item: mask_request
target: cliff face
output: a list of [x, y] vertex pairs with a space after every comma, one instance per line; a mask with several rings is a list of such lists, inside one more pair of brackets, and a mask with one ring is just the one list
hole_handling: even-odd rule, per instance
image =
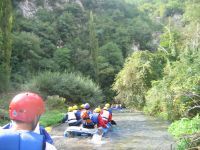
[[80, 5], [80, 7], [84, 8], [83, 7], [81, 0], [21, 0], [21, 2], [20, 0], [18, 4], [17, 2], [17, 7], [20, 9], [24, 17], [29, 18], [33, 17], [35, 13], [36, 13], [38, 9], [42, 8], [43, 9], [47, 9], [51, 11], [52, 10], [55, 8], [61, 8], [65, 5], [64, 4], [71, 2], [69, 3], [76, 3]]

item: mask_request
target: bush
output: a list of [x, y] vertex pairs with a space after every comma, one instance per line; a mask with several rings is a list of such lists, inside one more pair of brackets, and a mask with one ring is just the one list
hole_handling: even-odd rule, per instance
[[[149, 89], [145, 96], [146, 96], [146, 105], [148, 108], [148, 112], [153, 115], [158, 115], [161, 113], [167, 113], [167, 118], [170, 120], [176, 120], [187, 115], [188, 115], [188, 111], [195, 106], [196, 106], [200, 105], [199, 97], [200, 89], [200, 71], [199, 64], [200, 66], [199, 59], [200, 53], [198, 50], [192, 49], [188, 49], [188, 54], [181, 54], [180, 59], [179, 61], [174, 62], [171, 64], [167, 64], [165, 68], [164, 67], [165, 73], [164, 78], [161, 80], [153, 82], [152, 87], [153, 88]], [[190, 111], [190, 116], [195, 116], [197, 115], [197, 111]]]
[[98, 85], [97, 85], [90, 79], [79, 74], [71, 73], [63, 73], [53, 72], [55, 73], [49, 72], [43, 72], [45, 73], [41, 73], [37, 76], [36, 76], [28, 83], [23, 86], [23, 89], [35, 92], [37, 92], [46, 97], [47, 96], [58, 95], [64, 98], [66, 98], [67, 102], [83, 103], [88, 102], [92, 104], [93, 105], [98, 105], [102, 100], [103, 99], [102, 92]]
[[58, 96], [59, 95], [55, 95], [53, 96], [49, 96], [47, 97], [46, 106], [48, 109], [53, 109], [54, 108], [58, 109], [61, 108], [59, 109], [65, 108], [65, 103], [66, 99]]
[[182, 119], [171, 124], [168, 130], [178, 141], [178, 146], [177, 144], [179, 150], [184, 150], [188, 148], [190, 148], [194, 146], [198, 146], [195, 144], [200, 144], [200, 140], [196, 140], [195, 142], [191, 139], [194, 137], [195, 139], [195, 136], [198, 132], [200, 135], [200, 118], [198, 114], [197, 116], [190, 120], [191, 119], [186, 118], [182, 118]]

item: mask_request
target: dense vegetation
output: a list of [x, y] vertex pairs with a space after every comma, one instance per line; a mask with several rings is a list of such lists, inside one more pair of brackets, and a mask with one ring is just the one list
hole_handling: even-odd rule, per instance
[[11, 60], [12, 72], [11, 76], [12, 86], [17, 87], [34, 76], [41, 72], [48, 70], [52, 72], [71, 72], [82, 73], [82, 75], [90, 77], [95, 83], [99, 84], [102, 89], [107, 101], [112, 100], [114, 93], [110, 88], [114, 80], [114, 78], [121, 68], [124, 60], [133, 50], [131, 47], [134, 43], [142, 50], [146, 49], [153, 50], [154, 46], [151, 44], [152, 38], [152, 34], [156, 28], [154, 28], [155, 24], [144, 14], [137, 9], [134, 5], [130, 5], [118, 0], [95, 2], [88, 0], [82, 2], [82, 7], [78, 4], [71, 2], [67, 3], [61, 8], [56, 8], [51, 11], [47, 9], [39, 9], [33, 18], [25, 18], [21, 16], [19, 11], [15, 10], [15, 19], [13, 37], [13, 54]]
[[12, 41], [11, 35], [12, 25], [13, 18], [12, 17], [12, 4], [11, 0], [5, 1], [7, 0], [2, 0], [0, 3], [0, 92], [2, 92], [7, 91], [9, 87], [10, 75], [11, 70], [10, 61], [11, 61]]
[[[199, 145], [199, 138], [200, 126], [198, 117], [192, 119], [194, 116], [199, 114], [200, 110], [200, 77], [199, 63], [200, 57], [200, 53], [199, 49], [200, 45], [199, 40], [200, 39], [199, 34], [200, 34], [199, 25], [200, 3], [196, 1], [179, 0], [175, 1], [155, 1], [152, 2], [146, 1], [146, 3], [141, 3], [145, 1], [136, 1], [141, 11], [148, 12], [150, 18], [154, 18], [164, 26], [160, 35], [160, 41], [157, 50], [153, 53], [149, 54], [148, 51], [141, 52], [141, 51], [133, 53], [131, 57], [127, 58], [123, 68], [117, 76], [113, 88], [117, 93], [117, 98], [129, 106], [138, 109], [142, 109], [148, 114], [156, 116], [173, 121], [185, 117], [190, 118], [185, 122], [181, 120], [176, 122], [171, 125], [169, 132], [176, 136], [177, 139], [181, 139], [178, 144], [178, 149], [194, 148]], [[186, 128], [191, 124], [190, 129]], [[130, 3], [135, 1], [126, 1]]]
[[[44, 96], [49, 107], [58, 107], [72, 103], [83, 103], [87, 101], [96, 105], [104, 101], [119, 101], [128, 107], [142, 110], [148, 114], [156, 116], [173, 121], [181, 119], [172, 124], [169, 131], [179, 139], [186, 134], [193, 134], [189, 136], [194, 137], [200, 132], [199, 128], [195, 127], [199, 125], [200, 99], [200, 53], [199, 49], [200, 45], [200, 2], [197, 0], [126, 0], [82, 0], [81, 3], [77, 3], [72, 0], [63, 4], [58, 0], [56, 4], [51, 0], [48, 1], [49, 7], [45, 6], [43, 1], [35, 0], [35, 6], [37, 10], [32, 16], [24, 17], [19, 9], [19, 4], [22, 0], [14, 1], [11, 6], [11, 1], [1, 0], [0, 6], [0, 92], [20, 90], [24, 89], [38, 92]], [[195, 147], [199, 141], [193, 143], [190, 137], [185, 140], [180, 141], [180, 149]], [[186, 126], [189, 124], [196, 124], [190, 128], [196, 130], [191, 132], [179, 126]], [[174, 128], [179, 129], [174, 132]], [[3, 106], [0, 110], [4, 110]]]

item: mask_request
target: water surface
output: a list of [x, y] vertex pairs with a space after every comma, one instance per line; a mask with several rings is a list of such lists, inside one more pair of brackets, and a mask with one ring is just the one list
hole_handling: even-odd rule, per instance
[[91, 137], [85, 138], [87, 137], [65, 138], [63, 136], [63, 132], [67, 126], [66, 124], [53, 128], [51, 133], [54, 138], [55, 145], [58, 150], [74, 149], [89, 150], [89, 149], [96, 150], [103, 150], [101, 149], [110, 150], [165, 150], [169, 150], [174, 149], [175, 145], [174, 141], [167, 131], [167, 127], [170, 126], [168, 122], [157, 120], [147, 116], [140, 112], [129, 112], [113, 112], [113, 119], [117, 122], [117, 126], [114, 127], [112, 131], [108, 133], [104, 138], [103, 136], [101, 143], [95, 144], [91, 143]]

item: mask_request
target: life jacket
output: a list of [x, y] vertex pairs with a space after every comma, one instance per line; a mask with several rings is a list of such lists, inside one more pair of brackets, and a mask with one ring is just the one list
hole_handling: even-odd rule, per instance
[[93, 113], [91, 119], [94, 124], [98, 124], [98, 119], [99, 113]]
[[[44, 136], [44, 140], [49, 143], [52, 144], [53, 144], [53, 140], [52, 139], [48, 133], [43, 126], [42, 126], [38, 124], [33, 132], [35, 132], [36, 133]], [[2, 127], [2, 129], [9, 129], [13, 126], [12, 122], [11, 122], [7, 124]]]
[[82, 114], [82, 116], [81, 116], [83, 120], [83, 124], [92, 124], [92, 120], [90, 118], [89, 113], [86, 109]]
[[73, 123], [77, 121], [76, 118], [76, 117], [74, 112], [68, 112], [68, 123]]
[[104, 110], [103, 109], [103, 113], [101, 115], [103, 119], [104, 120], [108, 121], [110, 113], [108, 112], [110, 111]]
[[75, 115], [77, 120], [80, 120], [81, 118], [81, 111], [79, 110], [74, 110]]
[[43, 136], [33, 132], [27, 132], [17, 131], [13, 131], [9, 129], [4, 129], [0, 131], [0, 149], [5, 150], [44, 150], [46, 146], [46, 144], [44, 140]]

